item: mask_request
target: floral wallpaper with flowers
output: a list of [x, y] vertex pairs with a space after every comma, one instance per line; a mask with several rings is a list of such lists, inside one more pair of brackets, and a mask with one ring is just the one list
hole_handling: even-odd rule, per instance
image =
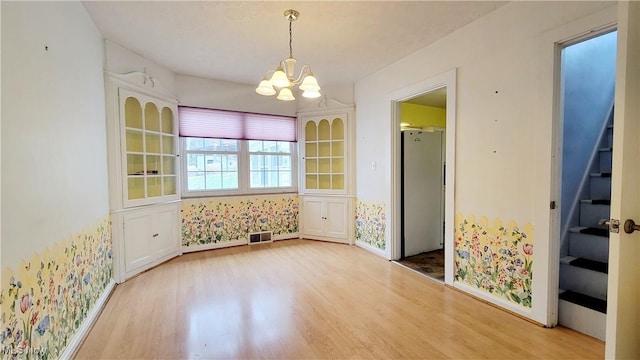
[[261, 231], [272, 231], [274, 236], [290, 234], [294, 235], [298, 233], [299, 200], [297, 194], [287, 194], [285, 195], [271, 195], [247, 197], [233, 197], [186, 200], [182, 202], [181, 209], [182, 247], [188, 247], [228, 242], [240, 239], [248, 239], [249, 233]]
[[505, 225], [501, 220], [495, 219], [491, 225], [486, 217], [480, 217], [478, 220], [472, 215], [466, 217], [461, 214], [456, 214], [456, 222], [454, 251], [455, 267], [454, 272], [455, 280], [468, 284], [491, 294], [530, 309], [532, 305], [532, 281], [533, 249], [533, 226], [529, 223], [520, 228], [513, 220]]
[[111, 280], [112, 275], [111, 224], [107, 217], [73, 236], [33, 255], [29, 260], [23, 260], [17, 269], [7, 268], [3, 270], [0, 297], [2, 327], [0, 331], [0, 339], [2, 343], [1, 358], [12, 359], [54, 359], [59, 357]]
[[359, 241], [380, 250], [385, 250], [386, 246], [385, 233], [386, 229], [385, 208], [385, 204], [368, 202], [358, 200], [356, 203], [356, 241]]

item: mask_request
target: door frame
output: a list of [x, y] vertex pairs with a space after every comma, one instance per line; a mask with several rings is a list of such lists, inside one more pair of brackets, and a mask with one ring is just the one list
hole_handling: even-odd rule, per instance
[[617, 26], [617, 8], [614, 6], [557, 28], [552, 29], [541, 36], [540, 51], [546, 53], [550, 63], [542, 64], [546, 68], [540, 72], [550, 75], [549, 80], [540, 89], [541, 94], [550, 93], [552, 106], [549, 112], [541, 111], [540, 118], [550, 118], [551, 122], [549, 127], [551, 164], [550, 168], [549, 199], [558, 205], [553, 209], [548, 208], [548, 226], [549, 232], [548, 263], [546, 274], [540, 274], [547, 277], [546, 288], [541, 288], [540, 292], [546, 291], [546, 318], [545, 325], [551, 327], [557, 325], [558, 319], [558, 309], [560, 256], [561, 226], [560, 219], [561, 213], [559, 208], [565, 205], [560, 203], [561, 194], [562, 162], [562, 134], [563, 116], [561, 78], [561, 53], [563, 48], [571, 44], [606, 33]]
[[[564, 136], [563, 132], [564, 122], [564, 101], [563, 97], [564, 89], [562, 86], [562, 52], [565, 48], [617, 31], [617, 23], [612, 23], [592, 29], [586, 33], [577, 35], [566, 40], [560, 41], [556, 44], [554, 64], [555, 69], [554, 72], [554, 104], [555, 118], [554, 116], [553, 140], [556, 145], [557, 153], [556, 157], [557, 174], [558, 178], [554, 180], [557, 185], [557, 198], [561, 200], [562, 171], [564, 160], [562, 154], [563, 154]], [[559, 210], [555, 214], [558, 226], [561, 226], [558, 241], [561, 241], [563, 236], [570, 230], [565, 225], [561, 224], [561, 215]], [[579, 207], [574, 204], [566, 204], [572, 207], [567, 219], [570, 219], [573, 213]], [[590, 163], [595, 159], [597, 148], [592, 155]], [[579, 186], [583, 187], [586, 179], [584, 177]], [[611, 113], [608, 111], [607, 119]], [[604, 128], [599, 130], [604, 132]], [[610, 105], [614, 104], [613, 100]]]
[[444, 244], [445, 252], [445, 284], [453, 286], [453, 260], [455, 201], [455, 149], [456, 127], [456, 68], [442, 74], [434, 76], [405, 88], [391, 93], [388, 99], [391, 104], [390, 138], [391, 150], [391, 192], [392, 196], [390, 200], [391, 208], [390, 214], [391, 232], [390, 246], [386, 250], [388, 259], [399, 260], [401, 254], [402, 204], [401, 156], [400, 103], [446, 86], [447, 91], [446, 108], [446, 127], [445, 131], [446, 153], [446, 167], [445, 172], [446, 186], [444, 220], [445, 224]]
[[[564, 100], [563, 96], [564, 90], [562, 82], [562, 53], [567, 47], [602, 36], [617, 30], [617, 24], [614, 22], [595, 27], [562, 40], [555, 43], [554, 50], [554, 95], [553, 104], [554, 111], [552, 137], [555, 153], [553, 165], [554, 175], [551, 182], [552, 190], [552, 199], [556, 199], [556, 209], [551, 210], [550, 229], [551, 235], [550, 254], [552, 254], [549, 267], [549, 295], [548, 303], [552, 304], [549, 309], [553, 314], [552, 320], [554, 326], [558, 323], [560, 260], [560, 249], [563, 237], [568, 230], [565, 224], [561, 223], [561, 210], [563, 206], [572, 206], [575, 204], [562, 204], [560, 200], [562, 196], [562, 172], [564, 160], [563, 153]], [[584, 177], [579, 186], [584, 186]], [[567, 218], [569, 220], [574, 207]]]

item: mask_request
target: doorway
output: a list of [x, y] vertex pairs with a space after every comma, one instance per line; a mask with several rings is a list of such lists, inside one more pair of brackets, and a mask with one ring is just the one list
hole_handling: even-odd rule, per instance
[[616, 69], [616, 54], [617, 32], [612, 29], [561, 44], [560, 53], [561, 135], [562, 151], [560, 177], [560, 248], [558, 323], [605, 341], [609, 252], [609, 230], [605, 223], [610, 218], [613, 141], [614, 96]]
[[440, 282], [444, 282], [444, 205], [445, 193], [444, 174], [446, 154], [446, 97], [447, 87], [433, 90], [419, 96], [400, 103], [401, 127], [401, 220], [401, 256], [399, 263], [424, 274]]
[[[453, 285], [454, 264], [453, 259], [454, 227], [455, 155], [456, 69], [424, 80], [390, 94], [389, 99], [391, 106], [391, 146], [392, 150], [391, 185], [392, 194], [390, 223], [391, 241], [387, 251], [389, 259], [397, 261], [406, 256], [407, 245], [405, 233], [408, 229], [403, 212], [406, 212], [404, 200], [410, 196], [411, 191], [406, 191], [403, 174], [403, 140], [412, 137], [410, 141], [423, 143], [428, 138], [441, 137], [440, 157], [438, 168], [441, 173], [441, 180], [426, 187], [434, 193], [439, 192], [441, 200], [429, 201], [433, 204], [432, 211], [438, 211], [435, 216], [428, 216], [433, 222], [429, 228], [435, 235], [435, 239], [428, 241], [438, 247], [442, 254], [437, 258], [442, 260], [444, 267], [444, 279], [438, 274], [438, 279], [448, 285]], [[440, 98], [440, 111], [444, 113], [445, 122], [437, 124], [414, 123], [402, 124], [402, 105], [406, 104], [424, 106], [419, 103], [426, 100], [428, 105], [433, 107], [436, 96]], [[421, 219], [420, 210], [410, 213]], [[438, 146], [432, 144], [432, 151], [426, 154], [435, 153]], [[403, 135], [407, 130], [414, 135]], [[429, 247], [421, 252], [428, 252]], [[433, 177], [438, 180], [439, 175]], [[407, 193], [406, 198], [402, 192]], [[445, 179], [447, 184], [445, 189]]]

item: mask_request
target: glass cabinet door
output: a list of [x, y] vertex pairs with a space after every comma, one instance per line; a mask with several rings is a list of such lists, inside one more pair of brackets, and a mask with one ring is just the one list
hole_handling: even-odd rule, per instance
[[304, 124], [304, 160], [302, 165], [304, 169], [303, 182], [304, 189], [307, 190], [322, 192], [343, 192], [346, 190], [345, 175], [346, 168], [345, 159], [345, 125], [343, 116], [336, 117], [332, 116], [322, 118], [306, 120]]
[[169, 200], [165, 197], [177, 197], [177, 174], [176, 147], [177, 135], [175, 131], [175, 112], [171, 106], [155, 99], [126, 91], [121, 89], [121, 122], [124, 126], [124, 145], [123, 168], [126, 173], [124, 181], [124, 194], [125, 205], [141, 205], [161, 200]]
[[162, 183], [163, 195], [177, 195], [177, 182], [176, 159], [176, 151], [175, 146], [176, 138], [173, 125], [174, 121], [174, 113], [169, 107], [163, 107], [161, 115], [161, 143], [162, 165]]

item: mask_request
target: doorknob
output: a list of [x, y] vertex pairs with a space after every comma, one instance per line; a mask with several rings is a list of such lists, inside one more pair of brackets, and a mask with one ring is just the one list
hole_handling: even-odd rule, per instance
[[631, 219], [627, 219], [624, 224], [624, 229], [625, 233], [630, 234], [634, 232], [635, 231], [640, 231], [640, 225], [638, 225]]

